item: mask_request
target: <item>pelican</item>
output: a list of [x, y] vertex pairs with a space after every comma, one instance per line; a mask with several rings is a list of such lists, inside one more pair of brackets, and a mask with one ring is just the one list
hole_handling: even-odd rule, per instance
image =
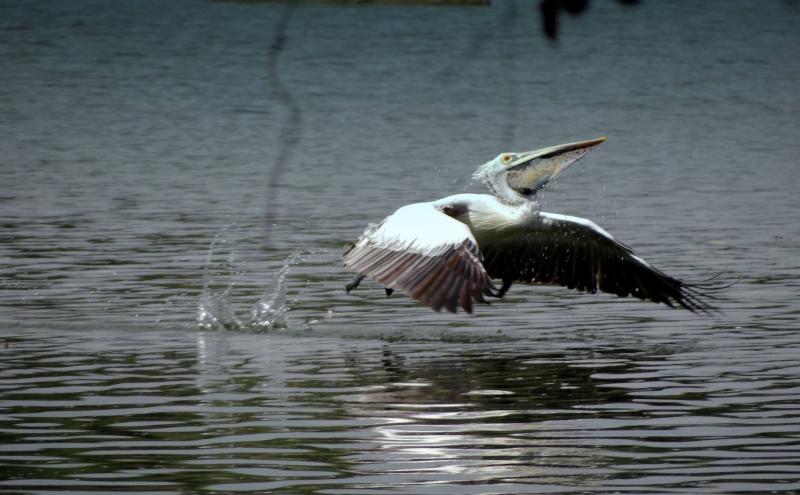
[[[502, 297], [515, 282], [557, 285], [589, 293], [606, 292], [622, 297], [630, 296], [692, 311], [708, 312], [711, 308], [696, 288], [655, 268], [592, 221], [578, 217], [541, 211], [536, 195], [560, 173], [607, 139], [601, 138], [559, 145], [529, 152], [503, 153], [478, 168], [472, 177], [483, 181], [492, 194], [456, 194], [435, 201], [405, 205], [376, 225], [370, 225], [344, 255], [344, 265], [358, 275], [345, 288], [348, 293], [368, 276], [384, 286], [388, 297], [396, 288], [438, 312], [442, 308], [455, 313], [459, 306], [468, 313], [472, 312], [474, 302], [486, 303], [485, 296]], [[493, 278], [502, 281], [498, 289]]]

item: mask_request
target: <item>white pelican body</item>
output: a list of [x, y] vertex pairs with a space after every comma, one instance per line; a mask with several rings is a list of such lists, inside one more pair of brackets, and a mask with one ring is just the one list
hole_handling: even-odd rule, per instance
[[[592, 293], [598, 290], [679, 306], [694, 311], [706, 311], [710, 309], [694, 288], [657, 270], [593, 222], [582, 218], [540, 211], [534, 196], [549, 180], [606, 139], [567, 144], [524, 153], [504, 153], [479, 168], [474, 176], [483, 180], [494, 194], [458, 194], [435, 201], [403, 206], [377, 226], [369, 226], [344, 257], [345, 265], [360, 275], [346, 287], [349, 293], [366, 275], [386, 286], [388, 295], [396, 288], [438, 311], [443, 308], [453, 312], [460, 306], [471, 313], [474, 301], [485, 302], [484, 295], [502, 297], [514, 281], [560, 285]], [[502, 279], [502, 286], [498, 291], [491, 279]]]

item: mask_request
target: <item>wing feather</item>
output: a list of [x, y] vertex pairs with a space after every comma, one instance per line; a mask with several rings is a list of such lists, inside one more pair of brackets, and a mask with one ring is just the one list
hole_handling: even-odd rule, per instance
[[467, 226], [447, 215], [431, 203], [419, 203], [403, 207], [385, 219], [380, 225], [368, 228], [344, 256], [344, 263], [349, 269], [368, 276], [389, 288], [402, 290], [412, 297], [438, 311], [444, 308], [454, 313], [459, 306], [466, 312], [471, 312], [474, 302], [485, 302], [484, 294], [491, 294], [492, 282], [481, 261], [481, 255], [474, 237]]
[[677, 305], [692, 311], [707, 312], [713, 308], [703, 300], [704, 295], [681, 281], [662, 272], [634, 254], [629, 247], [617, 241], [604, 230], [592, 222], [581, 218], [540, 212], [536, 220], [503, 237], [483, 244], [484, 266], [491, 277], [512, 281], [558, 285], [594, 294], [598, 290], [624, 297], [631, 296], [671, 306]]

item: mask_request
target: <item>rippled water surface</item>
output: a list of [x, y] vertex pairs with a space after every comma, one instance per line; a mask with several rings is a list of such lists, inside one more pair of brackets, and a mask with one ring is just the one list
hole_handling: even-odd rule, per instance
[[[579, 493], [800, 493], [800, 240], [799, 161], [800, 7], [793, 2], [699, 2], [645, 2], [635, 8], [597, 0], [583, 17], [563, 17], [557, 45], [542, 38], [533, 2], [495, 2], [491, 8], [359, 7], [187, 2], [0, 1], [0, 404], [0, 493], [196, 493], [446, 494]], [[340, 254], [362, 229], [400, 205], [481, 187], [468, 181], [473, 168], [504, 150], [523, 150], [607, 134], [610, 140], [570, 170], [544, 197], [544, 209], [591, 218], [666, 272], [692, 281], [712, 277], [736, 284], [718, 294], [718, 314], [702, 316], [650, 304], [547, 287], [514, 287], [504, 300], [476, 308], [474, 316], [435, 313], [367, 282], [347, 296]]]

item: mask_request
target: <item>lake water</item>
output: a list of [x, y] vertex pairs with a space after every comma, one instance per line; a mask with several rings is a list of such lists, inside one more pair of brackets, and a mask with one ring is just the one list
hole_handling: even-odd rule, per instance
[[[635, 8], [598, 0], [580, 17], [562, 16], [557, 44], [543, 38], [534, 2], [496, 2], [488, 8], [297, 6], [206, 2], [1, 0], [0, 16], [0, 493], [279, 493], [283, 494], [800, 493], [800, 170], [800, 5], [793, 1], [645, 2]], [[368, 282], [347, 296], [341, 254], [362, 229], [404, 204], [482, 188], [468, 179], [475, 167], [502, 151], [530, 149], [604, 135], [610, 140], [567, 172], [544, 196], [544, 209], [591, 218], [667, 273], [696, 282], [710, 277], [734, 285], [718, 294], [718, 314], [705, 316], [606, 295], [585, 295], [554, 287], [514, 287], [504, 300], [476, 308], [475, 316], [439, 314]]]

